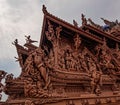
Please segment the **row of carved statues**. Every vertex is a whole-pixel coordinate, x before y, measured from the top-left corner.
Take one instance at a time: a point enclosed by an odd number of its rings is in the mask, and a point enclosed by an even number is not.
[[[119,49],[117,54],[117,52],[115,52],[116,56],[116,58],[112,52],[111,54],[111,49],[107,47],[106,43],[102,44],[104,45],[97,45],[94,49],[94,55],[87,49],[89,48],[84,47],[81,51],[73,50],[69,47],[65,47],[58,50],[58,54],[57,56],[58,60],[57,61],[58,65],[55,65],[55,59],[54,52],[51,50],[49,54],[50,55],[46,55],[44,50],[41,48],[40,47],[32,51],[31,51],[24,64],[24,67],[21,76],[22,77],[24,78],[24,88],[25,96],[27,97],[31,96],[32,97],[51,97],[53,94],[53,96],[58,97],[59,95],[55,93],[54,96],[53,93],[49,93],[50,86],[50,82],[49,71],[57,69],[69,72],[85,72],[89,74],[91,74],[90,80],[91,88],[91,92],[94,93],[99,94],[100,92],[100,88],[102,84],[101,80],[102,76],[101,75],[105,73],[106,74],[114,74],[118,66],[117,65],[118,61],[119,63]],[[14,75],[10,74],[6,76],[6,82],[12,80],[13,80],[13,76]],[[1,79],[5,77],[3,76],[5,75],[1,74]]]
[[[81,52],[79,53],[71,51],[73,50],[67,49],[65,50],[63,50],[63,54],[61,53],[59,53],[58,62],[58,64],[59,68],[64,69],[62,70],[67,69],[68,71],[72,70],[80,72],[88,72],[88,68],[91,72],[92,71],[91,64],[96,68],[96,64],[95,63],[91,57],[86,51],[88,49],[85,49]],[[61,50],[60,52],[62,52]]]
[[[75,52],[77,51],[70,49],[72,48],[66,48],[60,49],[58,50],[57,59],[58,57],[57,62],[57,68],[58,68],[64,71],[64,70],[69,71],[73,71],[71,70],[78,72],[88,72],[88,73],[93,70],[95,69],[96,70],[101,70],[105,73],[106,72],[111,72],[119,69],[119,64],[120,60],[119,55],[120,52],[115,52],[116,56],[115,58],[114,54],[110,51],[112,50],[105,45],[97,45],[94,49],[94,54],[89,51],[86,47],[80,52]],[[55,66],[55,57],[53,51],[51,51],[49,57],[46,59],[50,62],[48,63],[52,66]]]
[[[72,70],[77,71],[83,71],[87,72],[92,71],[92,69],[100,70],[101,68],[104,72],[106,68],[107,70],[105,71],[109,72],[108,69],[118,69],[118,65],[120,64],[115,62],[120,62],[118,56],[120,55],[118,54],[117,58],[115,58],[110,48],[109,49],[104,39],[103,46],[101,43],[101,45],[99,44],[95,46],[93,46],[93,49],[89,50],[84,45],[84,48],[82,49],[80,49],[82,44],[82,39],[79,34],[75,34],[72,40],[73,40],[73,45],[71,45],[66,41],[62,42],[67,44],[60,44],[62,40],[61,37],[61,33],[60,33],[62,30],[61,26],[57,27],[56,30],[54,29],[52,24],[48,20],[48,29],[45,34],[47,39],[52,45],[52,51],[50,50],[48,59],[49,59],[52,65],[56,67],[57,64],[57,67],[62,69],[62,70],[66,69],[68,71]],[[68,48],[63,46],[68,46],[66,45],[70,46]],[[84,19],[85,19],[83,14],[82,17]],[[55,65],[52,64],[56,63],[55,64]],[[67,40],[69,40],[68,38]],[[64,48],[61,48],[62,47]],[[83,51],[80,51],[81,50]],[[94,52],[91,52],[92,51]]]

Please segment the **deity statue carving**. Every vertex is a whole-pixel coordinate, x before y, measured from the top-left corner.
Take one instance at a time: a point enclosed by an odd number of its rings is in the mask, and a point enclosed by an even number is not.
[[[91,77],[91,92],[97,94],[98,96],[101,92],[100,87],[102,84],[102,76],[101,78],[102,73],[100,71],[92,70],[94,71],[90,71],[92,72]]]
[[[60,27],[56,27],[56,35],[57,39],[60,39],[60,33],[62,30],[62,26],[58,26]]]
[[[84,71],[88,72],[88,68],[85,56],[86,54],[87,53],[83,50],[82,52],[78,54],[79,62],[80,68],[83,72]]]
[[[65,53],[65,59],[66,65],[66,69],[68,69],[72,68],[72,64],[71,66],[72,62],[72,52],[68,49]]]
[[[53,26],[50,22],[49,20],[48,22],[48,31],[45,32],[47,39],[52,43],[53,47],[53,51],[55,59],[55,67],[57,67],[58,61],[58,53],[59,51],[58,52],[59,48],[60,34],[61,30],[62,32],[62,27],[60,26],[56,27],[56,30],[54,30]]]
[[[58,58],[59,56],[58,61],[59,68],[62,68],[64,70],[66,68],[65,65],[65,53],[64,49],[60,49],[60,52],[58,52]]]
[[[100,64],[103,69],[106,69],[107,69],[108,72],[110,72],[112,71],[108,69],[113,69],[114,69],[114,66],[111,61],[112,61],[112,59],[110,55],[108,54],[107,53],[107,52],[103,50],[101,55],[100,58]],[[104,68],[104,67],[105,67],[106,68]]]
[[[44,63],[43,59],[45,56],[44,57],[44,52],[41,48],[37,48],[35,51],[30,54],[26,61],[24,67],[25,65],[25,71],[28,76],[31,72],[31,74],[34,73],[35,69],[37,71],[38,70],[39,71],[42,78],[44,80],[45,84],[44,88],[46,89],[48,87],[49,81],[49,80],[47,72],[47,68],[45,66],[45,61]]]
[[[112,55],[111,53],[110,55],[111,52],[106,43],[106,42],[105,38],[104,41],[103,45],[100,45],[100,44],[95,47],[96,52],[96,56],[98,59],[99,64],[101,68],[101,69],[104,73],[113,74],[115,69],[115,66],[113,60],[114,62],[114,59]]]
[[[88,55],[87,60],[89,71],[90,72],[98,70],[97,69],[97,67],[95,63],[91,57],[89,56]]]
[[[42,48],[39,48],[35,49],[35,50],[31,52],[26,61],[24,65],[24,71],[21,76],[26,77],[26,76],[29,77],[29,80],[25,80],[25,91],[26,97],[30,95],[32,96],[30,97],[42,97],[47,95],[46,91],[48,88],[50,81],[49,77],[48,76],[48,69],[46,64],[47,64],[44,59],[45,55],[44,54],[44,50],[40,49]]]
[[[32,57],[33,55],[33,63],[34,63],[36,68],[40,71],[42,78],[44,79],[45,85],[44,89],[47,89],[48,86],[50,81],[49,80],[48,73],[47,72],[47,68],[45,66],[45,62],[42,62],[44,57],[45,57],[43,50],[41,48],[37,48],[33,54]]]
[[[54,34],[55,33],[53,27],[50,22],[49,20],[48,23],[48,31],[45,32],[47,39],[51,41],[53,43],[55,42],[53,42],[55,37]]]
[[[80,39],[79,34],[76,34],[74,38],[74,42],[75,50],[77,51],[80,46],[81,42],[81,37]]]

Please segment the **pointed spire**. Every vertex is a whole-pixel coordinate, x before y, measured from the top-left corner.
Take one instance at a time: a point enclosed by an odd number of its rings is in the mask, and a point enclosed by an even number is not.
[[[44,5],[43,4],[42,10],[45,15],[47,12],[46,6]]]

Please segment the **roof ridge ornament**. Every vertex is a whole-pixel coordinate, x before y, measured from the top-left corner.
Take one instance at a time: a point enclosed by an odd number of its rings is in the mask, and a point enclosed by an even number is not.
[[[73,19],[73,25],[76,27],[78,27],[78,25],[77,21]]]
[[[14,45],[18,45],[18,39],[15,39],[14,43],[13,41],[12,44]]]
[[[42,8],[42,10],[44,14],[48,13],[45,5],[43,5]]]
[[[84,14],[81,14],[82,24],[82,25],[86,25],[87,23],[87,19],[86,19]]]

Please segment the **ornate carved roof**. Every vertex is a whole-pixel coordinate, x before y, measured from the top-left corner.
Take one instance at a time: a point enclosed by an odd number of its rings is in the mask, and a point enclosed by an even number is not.
[[[59,18],[53,15],[48,12],[45,6],[43,6],[43,10],[44,16],[43,26],[41,35],[42,35],[40,42],[41,43],[42,43],[44,38],[43,37],[45,28],[47,24],[46,25],[47,20],[51,20],[51,21],[60,25],[73,31],[77,33],[80,33],[80,35],[87,37],[100,43],[104,42],[103,41],[103,38],[100,37],[105,37],[113,40],[118,42],[119,43],[120,43],[119,34],[119,29],[120,31],[119,25],[120,23],[116,24],[115,22],[110,22],[109,20],[109,24],[115,23],[114,24],[114,25],[110,27],[112,28],[108,30],[110,31],[104,30],[104,26],[101,26],[93,22],[90,18],[88,19],[87,20],[83,14],[82,14],[81,18],[83,22],[84,23],[85,19],[86,21],[84,25],[83,23],[82,26],[78,27],[74,26],[75,24],[75,23],[77,24],[74,19],[73,24],[71,24],[67,22],[66,21]],[[98,35],[94,35],[94,33],[96,34],[100,34],[97,36]],[[93,32],[93,33],[91,32],[92,30]],[[103,20],[106,21],[108,20]]]
[[[0,94],[3,90],[3,86],[5,92],[9,97],[6,103],[10,105],[16,105],[20,104],[25,105],[34,105],[55,104],[61,102],[61,105],[75,105],[78,101],[83,105],[106,103],[114,101],[120,97],[119,93],[120,91],[120,39],[116,36],[116,31],[112,31],[113,27],[117,27],[115,24],[110,26],[109,33],[105,30],[101,26],[96,24],[90,19],[87,20],[83,14],[81,15],[82,21],[82,25],[83,26],[79,27],[76,21],[73,21],[73,25],[51,14],[47,11],[45,6],[43,4],[43,9],[44,17],[42,30],[41,35],[40,44],[39,48],[32,43],[37,42],[37,41],[32,40],[30,36],[26,36],[26,42],[23,46],[19,44],[17,38],[13,43],[15,46],[19,57],[15,57],[19,63],[21,67],[21,74],[18,78],[14,78],[12,74],[7,74],[3,71],[0,71],[0,82],[4,77],[6,85],[0,84]],[[110,24],[115,23],[107,21],[106,25]],[[117,26],[120,23],[116,22]]]

